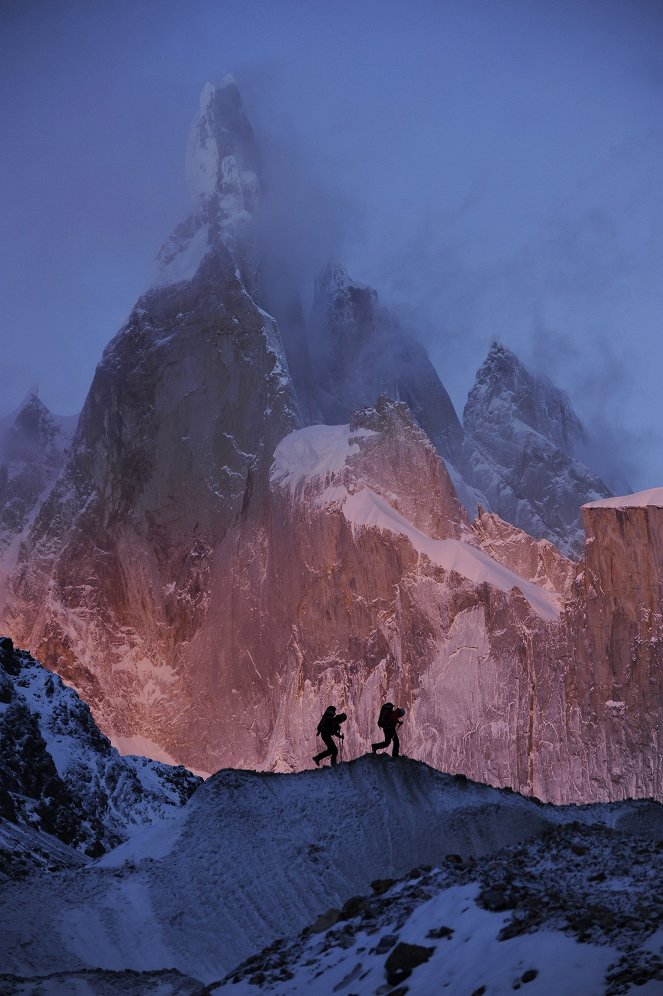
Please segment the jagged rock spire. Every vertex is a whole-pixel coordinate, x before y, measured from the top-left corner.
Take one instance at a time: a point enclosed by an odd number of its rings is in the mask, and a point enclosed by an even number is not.
[[[511,419],[517,418],[532,429],[548,438],[563,452],[574,457],[586,440],[585,429],[576,414],[566,393],[552,383],[546,375],[530,369],[505,345],[495,339],[491,343],[486,359],[478,371],[464,410],[465,427],[473,430],[477,421],[482,422],[488,409],[497,417],[507,411]]]
[[[219,253],[226,258],[229,251],[245,285],[252,294],[257,287],[257,272],[252,244],[251,225],[259,202],[258,153],[252,129],[242,105],[240,93],[233,77],[228,75],[218,87],[206,82],[201,94],[199,109],[190,129],[186,161],[186,177],[195,206],[192,214],[178,225],[163,245],[156,257],[157,269],[152,284],[154,289],[193,280],[207,254]]]
[[[191,195],[199,207],[218,211],[223,220],[252,215],[255,211],[260,189],[258,178],[258,155],[252,128],[244,111],[239,90],[233,77],[229,74],[218,87],[206,82],[201,94],[199,110],[191,127],[187,150],[186,175]]]

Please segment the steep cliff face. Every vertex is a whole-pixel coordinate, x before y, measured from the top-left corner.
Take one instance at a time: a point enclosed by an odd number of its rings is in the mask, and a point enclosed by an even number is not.
[[[580,702],[575,719],[580,738],[602,732],[597,768],[590,776],[595,785],[609,778],[615,797],[622,798],[650,794],[660,799],[663,793],[663,756],[661,734],[663,727],[663,489],[659,488],[633,495],[587,504],[582,511],[587,537],[584,570],[578,581],[579,592],[575,610],[572,682]]]
[[[137,732],[159,744],[173,713],[184,714],[186,724],[209,657],[190,657],[187,645],[207,617],[218,571],[238,542],[238,534],[263,517],[272,455],[276,442],[298,424],[297,406],[275,321],[253,301],[248,222],[257,186],[250,131],[234,83],[228,79],[220,89],[205,88],[190,144],[188,163],[200,180],[195,213],[160,253],[161,271],[156,285],[139,300],[127,323],[106,350],[94,378],[64,470],[21,549],[9,621],[12,634],[79,689],[107,729],[120,737]]]
[[[282,745],[268,763],[296,766],[307,750],[306,732],[315,728],[321,706],[333,701],[352,710],[345,743],[350,753],[361,753],[377,735],[376,705],[389,698],[409,710],[404,734],[405,750],[440,767],[531,791],[539,787],[534,729],[538,691],[534,678],[535,662],[556,639],[562,601],[558,589],[566,589],[575,566],[557,554],[556,571],[545,577],[546,587],[516,573],[509,564],[521,561],[518,531],[503,523],[504,532],[511,530],[511,550],[505,543],[500,563],[483,549],[484,536],[470,527],[440,457],[403,406],[385,401],[376,409],[359,412],[347,428],[310,427],[288,436],[277,448],[272,474],[275,508],[274,558],[280,560],[280,547],[288,542],[290,563],[299,566],[288,575],[291,588],[280,595],[292,605],[290,656],[294,683],[275,723],[275,746]],[[530,558],[541,582],[543,556]]]
[[[582,553],[583,537],[580,510],[582,504],[610,496],[610,491],[600,479],[576,458],[586,442],[585,431],[564,392],[555,387],[547,377],[530,371],[504,345],[494,342],[470,392],[464,411],[463,424],[476,449],[465,474],[474,486],[485,493],[490,510],[534,536],[551,540],[565,553],[578,556]]]
[[[39,399],[37,389],[33,388],[19,407],[12,413],[0,421],[0,605],[4,600],[6,578],[15,565],[19,545],[63,465],[66,450],[76,425],[77,417],[55,417]]]

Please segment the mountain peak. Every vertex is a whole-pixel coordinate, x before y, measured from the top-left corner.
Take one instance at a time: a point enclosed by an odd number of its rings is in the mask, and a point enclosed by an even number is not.
[[[491,420],[510,421],[515,419],[548,438],[563,452],[572,457],[585,440],[585,431],[573,408],[566,392],[552,383],[548,376],[528,368],[514,352],[497,340],[493,338],[486,358],[477,373],[475,383],[469,394],[464,413],[465,426],[472,431],[477,420],[482,423],[489,411]]]
[[[252,214],[255,210],[259,191],[258,172],[258,156],[253,131],[244,110],[239,89],[233,77],[229,73],[217,87],[207,81],[201,92],[199,109],[191,128],[187,151],[186,172],[188,185],[193,199],[203,207],[210,207],[210,201],[218,199],[218,207],[222,220]]]

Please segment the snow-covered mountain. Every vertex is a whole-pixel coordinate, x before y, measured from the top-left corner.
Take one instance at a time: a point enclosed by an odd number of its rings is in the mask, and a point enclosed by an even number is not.
[[[328,424],[347,423],[354,411],[373,403],[380,394],[405,403],[444,459],[460,499],[474,518],[480,505],[538,539],[548,539],[567,555],[580,556],[583,542],[580,508],[583,503],[610,496],[610,489],[578,459],[586,449],[586,434],[566,395],[543,376],[531,372],[508,349],[494,342],[471,390],[461,425],[449,396],[421,343],[403,330],[398,320],[379,302],[377,292],[350,279],[341,264],[330,264],[317,282],[307,339],[313,360],[293,381],[306,411],[319,414],[319,420]]]
[[[141,757],[121,757],[96,725],[88,707],[75,692],[26,653],[14,650],[11,640],[0,638],[0,816],[13,826],[0,829],[0,850],[5,874],[15,875],[45,848],[51,862],[65,859],[64,851],[47,842],[46,834],[88,856],[98,857],[136,831],[184,804],[201,780],[182,767],[172,767]]]
[[[29,528],[12,580],[6,630],[78,690],[113,743],[209,773],[225,765],[289,771],[310,764],[316,722],[329,700],[344,705],[353,717],[345,747],[357,756],[374,737],[378,704],[387,697],[408,707],[408,749],[439,767],[558,802],[662,795],[661,761],[656,738],[663,706],[659,675],[661,619],[654,607],[642,614],[643,588],[615,586],[607,557],[621,513],[605,505],[592,514],[592,543],[580,568],[551,545],[486,512],[472,523],[454,485],[494,464],[496,457],[462,427],[423,349],[407,337],[379,305],[374,290],[357,285],[336,265],[320,281],[314,311],[320,350],[297,364],[294,383],[278,326],[260,304],[261,286],[251,242],[260,189],[255,142],[234,81],[226,79],[220,88],[205,87],[189,143],[188,172],[195,208],[159,253],[159,273],[101,359],[60,477]],[[487,423],[494,408],[520,433],[534,466],[531,435],[544,440],[542,461],[573,446],[581,431],[568,405],[550,385],[521,372],[515,361],[490,378],[475,406]],[[655,588],[661,529],[655,504],[645,510],[649,529],[628,530]],[[315,408],[344,424],[302,426],[301,412]],[[544,495],[556,480],[555,460],[531,481]],[[393,393],[353,412],[367,379],[369,390]],[[518,484],[512,475],[495,494],[510,507]],[[538,514],[538,498],[527,505],[544,533],[557,525]],[[302,333],[301,314],[285,338],[292,348]]]
[[[536,993],[582,994],[628,991],[631,983],[661,978],[661,893],[658,860],[663,822],[660,805],[648,802],[557,808],[437,772],[418,762],[368,756],[335,768],[285,775],[230,770],[218,772],[196,791],[186,806],[85,868],[35,873],[21,882],[4,882],[0,907],[0,945],[3,992],[16,994],[48,974],[56,985],[92,984],[103,969],[104,992],[131,992],[139,971],[147,993],[164,970],[177,971],[163,992],[225,991],[376,993],[405,983],[409,992],[427,994],[446,983],[455,991],[507,993],[518,980]]]
[[[566,394],[554,386],[545,375],[535,373],[519,361],[515,354],[498,342],[493,342],[486,359],[478,371],[464,410],[463,425],[476,449],[465,472],[472,484],[486,495],[489,509],[535,537],[549,539],[568,555],[581,555],[584,539],[580,511],[583,504],[609,497],[611,493],[607,486],[577,458],[586,447],[586,431],[576,415]]]

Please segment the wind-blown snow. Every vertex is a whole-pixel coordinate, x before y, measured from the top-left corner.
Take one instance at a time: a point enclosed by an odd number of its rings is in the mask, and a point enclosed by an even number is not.
[[[650,489],[624,496],[609,498],[585,504],[581,507],[586,509],[607,508],[620,509],[632,507],[652,507],[663,508],[663,487]]]
[[[438,540],[430,538],[401,515],[387,502],[368,488],[364,488],[354,494],[347,497],[343,505],[343,513],[347,521],[356,527],[374,527],[405,536],[417,552],[426,555],[430,560],[446,570],[452,571],[477,584],[487,583],[501,591],[508,592],[514,587],[519,588],[540,617],[547,620],[556,620],[561,610],[559,599],[552,593],[542,589],[497,562],[481,550],[454,539]]]
[[[342,471],[349,458],[359,453],[358,439],[375,434],[370,430],[351,431],[349,424],[332,426],[320,424],[294,431],[284,438],[276,448],[270,475],[271,482],[286,485],[293,496],[307,480],[317,478],[323,480]]]
[[[209,225],[203,225],[198,228],[190,239],[183,244],[181,249],[165,263],[162,264],[152,285],[154,289],[193,279],[199,267],[209,248]]]

